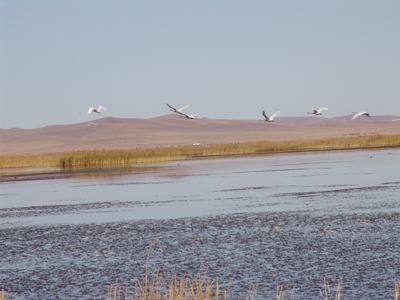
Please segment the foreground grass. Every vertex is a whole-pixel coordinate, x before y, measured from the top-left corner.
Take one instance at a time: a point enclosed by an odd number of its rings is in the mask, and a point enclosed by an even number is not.
[[[147,255],[145,277],[141,282],[136,276],[136,283],[132,291],[127,284],[124,286],[117,280],[107,288],[106,300],[122,300],[120,299],[129,300],[227,300],[230,286],[230,281],[226,288],[221,290],[217,280],[211,280],[206,277],[206,272],[202,277],[199,273],[196,278],[192,279],[182,276],[179,280],[175,275],[165,280],[162,276],[160,271],[163,267],[163,253],[160,240],[157,237],[150,246]],[[148,274],[148,264],[152,247],[154,246],[157,241],[160,248],[161,258],[161,265],[156,274],[150,280]],[[320,295],[323,300],[341,300],[342,283],[340,281],[336,287],[335,295],[331,292],[329,283],[324,278],[324,288],[320,290]],[[278,285],[273,300],[280,300],[287,299],[292,300],[295,293],[295,285],[291,290]],[[240,293],[236,299],[254,300],[256,297],[257,289],[256,285],[251,284],[244,298]],[[13,299],[12,293],[6,293],[3,289],[0,293],[0,300]],[[394,299],[398,300],[400,283],[396,282],[394,288]],[[102,295],[96,295],[86,299],[101,300]],[[73,294],[71,299],[75,300]]]
[[[186,146],[162,148],[135,149],[125,150],[87,150],[67,152],[63,153],[28,155],[9,155],[0,157],[0,168],[54,167],[59,168],[87,167],[108,166],[117,166],[137,164],[159,163],[171,161],[175,161],[193,159],[204,157],[234,155],[257,155],[288,152],[326,150],[337,150],[395,146],[400,146],[400,134],[388,135],[377,134],[375,135],[353,137],[343,137],[307,140],[271,141],[241,143],[229,144],[218,144],[194,146]]]
[[[229,286],[221,290],[217,280],[212,280],[206,279],[206,275],[202,276],[198,275],[194,280],[182,276],[179,280],[175,276],[169,280],[163,280],[158,272],[150,281],[141,282],[137,279],[136,284],[134,288],[129,288],[128,284],[124,285],[118,280],[113,284],[109,285],[105,297],[101,295],[95,295],[85,300],[99,300],[103,299],[108,300],[194,300],[228,300]],[[320,290],[320,294],[314,298],[320,296],[322,300],[341,300],[342,283],[338,283],[335,289],[331,291],[329,283],[324,280],[324,287]],[[295,286],[291,289],[278,286],[272,297],[264,299],[284,300],[285,299],[292,300],[295,295]],[[246,295],[239,294],[236,299],[240,299],[253,300],[260,297],[257,294],[257,286],[251,285]],[[0,292],[0,300],[9,300],[13,299],[13,294],[5,292],[4,289]],[[399,281],[394,286],[394,299],[399,300]],[[58,299],[70,299],[75,300],[73,294],[71,297],[55,298]],[[38,300],[43,298],[37,297]]]

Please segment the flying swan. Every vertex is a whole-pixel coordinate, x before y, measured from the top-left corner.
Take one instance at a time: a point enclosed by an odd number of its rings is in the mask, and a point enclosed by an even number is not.
[[[101,109],[104,109],[106,112],[106,108],[100,105],[97,109],[92,107],[89,108],[88,113],[89,114],[91,114],[93,112],[97,113],[101,113]]]
[[[173,107],[168,104],[165,104],[170,108],[171,108],[170,112],[171,111],[175,113],[177,113],[181,115],[186,115],[182,113],[183,110],[189,106],[189,104],[179,109],[177,109]]]
[[[276,116],[280,111],[277,112],[270,117],[267,116],[264,110],[263,110],[262,114],[265,118],[265,121],[270,122],[275,122],[273,121]]]
[[[360,112],[353,112],[351,113],[356,114],[350,119],[353,120],[358,117],[362,115],[364,115],[368,117],[370,117],[370,114],[366,112],[362,111]]]
[[[322,115],[321,111],[322,112],[324,110],[329,110],[326,108],[319,108],[318,110],[312,109],[312,112],[306,112],[309,114]]]
[[[198,115],[201,113],[198,113],[190,115],[183,114],[181,115],[189,119],[194,119],[194,116]]]

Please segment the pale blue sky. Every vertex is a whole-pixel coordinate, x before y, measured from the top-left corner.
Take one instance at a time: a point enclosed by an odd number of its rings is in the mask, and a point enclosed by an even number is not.
[[[280,109],[280,116],[304,116],[311,108],[328,107],[323,116],[330,117],[349,114],[353,111],[365,110],[374,115],[400,115],[400,1],[271,1],[77,1],[10,1],[0,0],[1,93],[0,128],[33,128],[56,124],[73,124],[108,116],[127,118],[152,118],[170,113],[165,103],[179,108],[191,104],[184,112],[191,114],[202,112],[199,116],[217,119],[260,119],[262,109],[270,115]],[[87,114],[88,106],[104,105],[108,110],[101,114]]]

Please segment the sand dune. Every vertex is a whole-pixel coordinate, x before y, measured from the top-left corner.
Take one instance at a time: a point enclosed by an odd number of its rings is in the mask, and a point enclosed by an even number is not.
[[[198,143],[205,144],[247,142],[255,141],[303,139],[381,133],[387,134],[400,133],[400,116],[379,116],[368,118],[359,118],[350,122],[351,115],[332,118],[326,118],[322,116],[292,117],[286,117],[276,118],[274,123],[249,120],[218,120],[203,118],[189,120],[172,114],[151,119],[127,119],[108,117],[83,123],[71,125],[54,125],[33,129],[0,129],[0,154],[49,153],[87,149],[119,149],[178,146]]]

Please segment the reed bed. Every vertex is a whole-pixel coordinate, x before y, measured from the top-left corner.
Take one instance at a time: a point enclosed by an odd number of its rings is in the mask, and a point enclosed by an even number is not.
[[[289,152],[304,151],[331,150],[358,149],[363,148],[386,147],[400,147],[400,134],[387,135],[379,134],[374,135],[351,137],[341,137],[320,139],[279,141],[270,141],[224,144],[217,144],[193,146],[166,147],[156,148],[121,150],[84,150],[61,153],[33,155],[9,155],[0,157],[0,168],[23,168],[36,167],[79,168],[109,166],[115,166],[156,163],[214,157],[240,155],[258,155]]]
[[[0,168],[41,168],[58,167],[59,165],[60,154],[54,153],[56,154],[38,154],[16,155],[8,155],[0,156]]]

